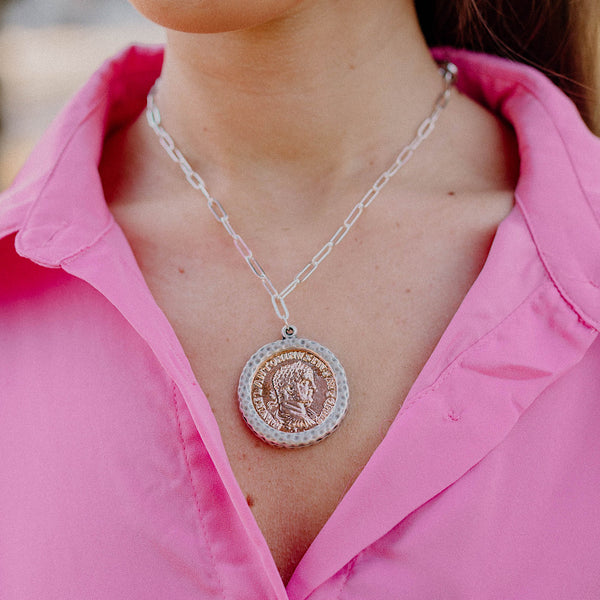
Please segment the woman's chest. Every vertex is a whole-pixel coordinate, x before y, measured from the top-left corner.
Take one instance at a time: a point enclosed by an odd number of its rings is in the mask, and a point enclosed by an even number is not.
[[[138,234],[135,224],[119,217],[153,296],[169,320],[215,415],[232,469],[265,538],[284,582],[288,580],[301,558],[342,499],[387,432],[412,385],[484,263],[496,226],[496,218],[464,228],[462,235],[436,235],[436,230],[412,230],[404,225],[378,239],[372,236],[367,250],[360,241],[349,241],[344,257],[339,252],[289,296],[290,322],[298,328],[298,333],[328,347],[343,364],[349,383],[349,409],[342,426],[323,442],[305,449],[278,449],[261,442],[246,426],[238,410],[237,385],[244,364],[259,347],[280,337],[281,324],[274,314],[268,295],[237,254],[227,252],[228,245],[203,242],[195,252],[174,240],[161,242]]]
[[[171,322],[216,418],[232,469],[265,538],[284,582],[290,578],[298,563],[380,443],[397,414],[410,388],[460,301],[459,294],[441,293],[439,304],[417,299],[428,297],[429,280],[390,286],[392,290],[388,295],[355,283],[344,290],[342,285],[317,286],[325,291],[320,298],[311,293],[298,294],[298,301],[290,304],[299,333],[328,347],[340,359],[348,378],[349,406],[347,415],[340,428],[324,441],[308,448],[286,449],[272,447],[259,440],[246,426],[238,409],[237,384],[244,364],[259,347],[278,338],[280,326],[270,313],[270,305],[262,295],[254,292],[252,278],[227,290],[216,286],[186,284],[149,278],[150,287]],[[183,279],[191,266],[175,269],[174,277]]]

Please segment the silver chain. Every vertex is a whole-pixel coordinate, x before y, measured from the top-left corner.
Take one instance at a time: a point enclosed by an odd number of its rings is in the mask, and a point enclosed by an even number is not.
[[[339,244],[364,211],[373,201],[396,173],[407,163],[424,140],[431,134],[442,111],[448,104],[452,87],[456,79],[457,69],[453,63],[448,62],[439,67],[444,86],[442,92],[438,95],[431,113],[419,126],[413,140],[403,148],[389,168],[380,175],[371,187],[349,213],[343,223],[326,244],[315,254],[307,265],[299,271],[290,283],[279,293],[243,239],[235,230],[231,224],[229,216],[219,201],[212,197],[200,175],[192,168],[169,134],[161,125],[161,116],[154,99],[156,84],[151,90],[147,97],[146,115],[148,123],[158,137],[161,145],[174,162],[178,164],[190,185],[202,193],[212,214],[223,226],[233,240],[235,246],[254,274],[261,280],[262,284],[270,296],[276,314],[285,324],[284,330],[289,327],[289,311],[284,299],[301,283],[307,280],[329,254],[335,246]]]

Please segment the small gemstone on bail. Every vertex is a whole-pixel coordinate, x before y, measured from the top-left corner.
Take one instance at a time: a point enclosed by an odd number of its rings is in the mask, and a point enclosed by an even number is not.
[[[283,339],[293,337],[295,337],[297,331],[296,327],[287,323],[286,323],[282,329],[282,335]]]

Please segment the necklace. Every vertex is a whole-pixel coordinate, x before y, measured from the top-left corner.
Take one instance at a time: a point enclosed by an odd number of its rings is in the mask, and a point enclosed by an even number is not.
[[[444,62],[440,68],[444,88],[435,101],[432,112],[419,126],[413,140],[403,148],[390,167],[380,175],[372,186],[350,212],[343,223],[330,239],[281,292],[277,290],[242,238],[233,228],[228,214],[218,200],[212,197],[200,175],[194,170],[161,124],[161,116],[154,99],[156,83],[148,95],[146,113],[148,124],[157,135],[161,145],[173,161],[178,164],[189,184],[203,195],[212,214],[231,237],[236,248],[268,293],[277,317],[283,321],[282,339],[263,346],[250,357],[242,371],[238,387],[239,407],[244,420],[253,433],[266,442],[279,447],[294,448],[315,444],[329,435],[339,426],[347,411],[349,390],[345,372],[339,361],[329,349],[314,341],[297,336],[297,328],[290,324],[286,298],[297,286],[307,280],[329,254],[342,240],[363,212],[373,201],[396,173],[403,167],[423,141],[431,134],[442,111],[447,105],[457,73],[456,65]]]

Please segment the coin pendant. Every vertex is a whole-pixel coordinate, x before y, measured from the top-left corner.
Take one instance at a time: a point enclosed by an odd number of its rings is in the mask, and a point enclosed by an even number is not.
[[[241,374],[238,389],[240,409],[249,428],[260,438],[270,444],[281,447],[294,448],[315,444],[329,435],[339,426],[347,411],[349,391],[344,370],[337,358],[329,349],[313,341],[293,335],[261,347],[247,362]]]

